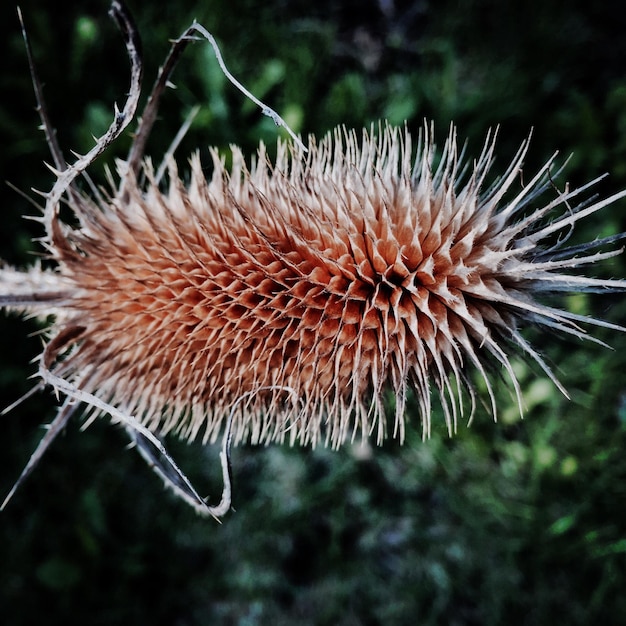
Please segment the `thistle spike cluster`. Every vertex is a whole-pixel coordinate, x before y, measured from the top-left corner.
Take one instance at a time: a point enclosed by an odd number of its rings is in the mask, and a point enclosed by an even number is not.
[[[586,338],[581,322],[622,330],[619,326],[545,305],[549,294],[626,289],[626,281],[602,280],[575,273],[575,269],[619,254],[614,237],[568,248],[565,235],[577,222],[626,195],[570,206],[585,188],[556,194],[543,205],[538,197],[552,187],[551,160],[524,186],[515,191],[528,145],[524,143],[503,176],[488,188],[486,182],[493,161],[495,136],[490,135],[478,160],[470,167],[458,155],[455,129],[451,130],[437,164],[431,129],[423,128],[415,153],[408,130],[386,126],[358,135],[340,128],[317,144],[312,138],[306,155],[281,142],[273,165],[262,146],[250,169],[239,149],[232,148],[232,168],[213,150],[213,174],[207,180],[198,155],[191,158],[191,182],[184,186],[171,159],[168,190],[159,190],[149,160],[144,163],[145,186],[128,174],[122,192],[103,199],[72,195],[68,201],[80,224],[74,229],[56,222],[47,246],[57,266],[52,270],[31,269],[20,282],[14,270],[0,268],[0,303],[41,315],[56,312],[44,356],[45,366],[59,379],[134,418],[154,433],[177,432],[182,438],[215,441],[234,406],[234,441],[341,444],[359,435],[404,438],[407,395],[411,389],[417,401],[424,435],[430,434],[431,392],[438,394],[451,432],[464,412],[464,396],[470,399],[470,419],[475,403],[473,372],[483,378],[494,415],[497,409],[489,375],[494,368],[508,373],[521,407],[521,394],[510,359],[517,352],[536,362],[564,390],[540,356],[519,333],[523,325],[536,324]],[[396,400],[391,424],[385,416],[386,392]]]

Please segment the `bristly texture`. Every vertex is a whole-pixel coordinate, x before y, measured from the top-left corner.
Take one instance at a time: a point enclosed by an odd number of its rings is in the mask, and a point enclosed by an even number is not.
[[[583,339],[584,323],[625,331],[619,326],[550,307],[551,296],[570,292],[626,290],[626,280],[600,280],[576,273],[576,269],[621,253],[615,246],[625,233],[569,247],[567,241],[577,222],[626,196],[626,190],[605,200],[577,200],[592,183],[574,191],[557,192],[552,179],[553,158],[524,186],[519,183],[528,142],[524,143],[503,176],[488,187],[487,178],[493,161],[495,137],[489,135],[479,159],[470,167],[458,154],[454,127],[437,158],[431,129],[424,127],[414,154],[409,131],[383,125],[360,137],[341,128],[307,149],[277,113],[255,98],[228,72],[213,36],[195,21],[172,45],[141,114],[128,158],[118,165],[119,186],[113,183],[108,198],[94,188],[91,197],[78,192],[74,183],[133,121],[141,91],[141,43],[133,20],[119,0],[113,0],[110,13],[122,33],[130,63],[130,85],[123,109],[115,108],[112,124],[88,153],[67,164],[50,121],[24,29],[26,48],[41,121],[52,156],[56,181],[43,207],[44,245],[51,268],[20,271],[0,266],[0,306],[50,320],[47,342],[39,359],[40,386],[48,384],[67,398],[1,507],[1,511],[82,402],[90,408],[89,420],[106,413],[125,427],[137,449],[171,489],[201,513],[221,517],[231,506],[230,449],[232,441],[341,445],[359,435],[404,438],[407,394],[414,391],[425,437],[430,433],[431,393],[438,394],[450,432],[454,432],[466,397],[475,409],[474,378],[483,379],[494,416],[497,408],[490,380],[493,372],[509,376],[522,411],[522,397],[510,359],[517,352],[536,363],[566,393],[542,359],[519,332],[524,325],[539,324]],[[181,132],[168,153],[169,185],[166,190],[143,153],[163,94],[181,52],[200,36],[210,43],[226,78],[292,136],[293,147],[281,143],[273,165],[261,145],[257,160],[249,169],[241,152],[233,147],[231,167],[213,150],[213,176],[207,181],[198,154],[192,158],[190,184],[182,184],[172,155]],[[211,442],[222,436],[220,458],[224,485],[218,505],[201,497],[155,436],[170,432]],[[70,223],[62,222],[60,207],[64,201],[74,216]],[[385,414],[385,406],[395,402],[393,422]]]
[[[464,388],[475,405],[471,371],[480,372],[496,412],[489,372],[495,367],[507,373],[522,404],[510,354],[520,352],[538,363],[560,387],[550,370],[518,330],[536,323],[582,338],[581,323],[623,328],[544,305],[545,296],[567,292],[624,289],[626,281],[599,280],[574,273],[575,268],[617,255],[621,250],[600,251],[619,237],[566,248],[567,233],[579,221],[625,195],[571,207],[581,190],[552,193],[546,204],[539,204],[538,195],[553,187],[549,163],[523,187],[518,182],[527,144],[523,145],[504,175],[488,189],[484,183],[493,160],[494,138],[489,136],[477,163],[461,168],[455,133],[452,129],[437,164],[430,130],[423,130],[415,156],[408,131],[387,126],[362,136],[339,129],[317,144],[311,139],[307,156],[280,143],[275,164],[269,164],[263,146],[250,170],[235,147],[230,172],[214,151],[212,179],[206,178],[197,155],[191,159],[191,182],[185,187],[170,161],[168,191],[160,191],[148,162],[143,168],[148,182],[141,187],[131,175],[122,193],[104,199],[70,196],[69,203],[80,224],[74,229],[58,223],[48,250],[58,266],[52,271],[31,270],[18,282],[14,271],[0,270],[0,301],[36,314],[58,312],[43,359],[46,368],[78,389],[137,419],[151,431],[213,441],[239,397],[234,424],[235,440],[340,445],[357,434],[404,437],[406,392],[412,389],[418,402],[425,436],[430,432],[431,390],[438,392],[451,432],[463,410]],[[382,395],[389,389],[395,399],[394,423],[387,426]]]

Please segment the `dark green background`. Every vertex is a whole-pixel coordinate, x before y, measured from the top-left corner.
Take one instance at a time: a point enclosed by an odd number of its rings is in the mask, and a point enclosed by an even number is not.
[[[616,349],[561,339],[530,329],[528,335],[549,358],[573,399],[562,398],[541,372],[519,365],[528,411],[521,422],[506,384],[497,387],[502,419],[495,425],[483,411],[451,440],[437,414],[432,441],[421,443],[419,424],[411,424],[404,448],[391,441],[364,459],[348,446],[341,451],[245,447],[234,450],[235,509],[221,524],[201,519],[167,493],[134,452],[125,450],[125,436],[103,419],[82,433],[74,421],[0,517],[0,623],[5,624],[328,624],[621,624],[626,620],[626,336],[612,330],[595,332]],[[605,196],[626,186],[626,27],[622,3],[548,0],[514,3],[484,0],[391,2],[217,1],[134,2],[130,3],[145,42],[146,91],[173,38],[196,18],[217,37],[230,70],[255,93],[289,119],[297,132],[321,134],[340,123],[359,128],[386,117],[417,132],[424,118],[435,120],[441,144],[453,120],[475,156],[488,129],[500,124],[498,168],[504,169],[521,141],[534,129],[526,168],[530,174],[556,150],[572,157],[566,178],[575,186],[608,171],[596,190]],[[50,110],[64,150],[87,151],[109,122],[113,101],[123,102],[129,74],[123,46],[102,2],[50,2],[26,0],[21,2]],[[148,151],[157,161],[193,104],[205,105],[178,153],[181,164],[192,150],[238,143],[251,155],[260,138],[274,145],[277,129],[219,75],[207,45],[198,44],[183,57]],[[22,190],[49,189],[54,181],[43,165],[48,156],[36,113],[14,7],[4,1],[0,10],[0,176]],[[54,413],[54,396],[43,392],[0,419],[0,495],[7,493]],[[40,344],[35,323],[0,316],[0,405],[5,406],[29,388]],[[38,211],[5,185],[1,189],[0,257],[19,265],[31,262],[31,238],[42,233],[20,216]],[[168,446],[204,494],[220,493],[217,450],[168,440]],[[570,297],[563,305],[621,323],[626,321],[625,297]],[[576,236],[581,240],[626,229],[625,201],[588,220]],[[624,257],[597,267],[598,276],[626,277]],[[129,134],[91,172],[102,181],[102,164],[126,153]]]

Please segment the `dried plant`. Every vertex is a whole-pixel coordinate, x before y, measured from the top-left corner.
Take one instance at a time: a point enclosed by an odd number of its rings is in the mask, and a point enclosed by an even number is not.
[[[568,246],[568,235],[578,222],[625,196],[625,191],[603,200],[579,200],[595,181],[579,189],[556,192],[552,172],[554,157],[523,186],[520,177],[529,142],[525,142],[503,175],[489,186],[496,134],[489,134],[478,160],[470,164],[459,155],[455,130],[451,129],[440,156],[436,155],[431,127],[422,128],[414,151],[410,132],[383,124],[361,134],[340,128],[318,142],[279,143],[277,159],[271,164],[262,145],[252,165],[233,147],[231,166],[214,150],[212,177],[207,179],[196,154],[191,159],[191,181],[183,185],[171,154],[166,158],[167,185],[143,153],[165,83],[186,44],[198,33],[213,43],[225,74],[243,90],[227,71],[211,36],[196,23],[175,43],[149,98],[129,158],[118,166],[119,183],[106,195],[96,191],[89,197],[75,190],[73,183],[134,117],[142,71],[134,25],[117,2],[111,11],[122,26],[132,65],[131,96],[91,153],[67,167],[56,144],[35,79],[44,124],[55,161],[57,180],[43,208],[44,244],[52,269],[0,270],[0,303],[6,308],[53,319],[40,360],[41,387],[46,383],[67,396],[58,416],[25,470],[26,475],[81,402],[89,406],[89,419],[105,413],[126,426],[141,451],[176,491],[200,510],[218,516],[230,508],[229,449],[231,441],[343,444],[356,436],[404,439],[408,391],[417,399],[424,437],[430,434],[431,389],[438,394],[451,434],[464,412],[463,399],[470,399],[469,419],[475,410],[474,373],[480,374],[494,415],[498,411],[490,380],[493,369],[507,373],[522,411],[522,398],[510,357],[520,353],[535,363],[566,393],[538,352],[520,334],[524,325],[539,325],[585,339],[585,323],[625,331],[614,324],[548,306],[547,298],[557,293],[624,290],[626,281],[591,278],[575,270],[619,254],[620,235]],[[195,491],[155,437],[168,433],[212,443],[222,435],[223,502],[210,507]],[[383,397],[388,390],[396,401],[392,422],[388,425]],[[58,212],[63,201],[71,210],[77,224],[62,223]],[[255,99],[280,125],[282,119]]]

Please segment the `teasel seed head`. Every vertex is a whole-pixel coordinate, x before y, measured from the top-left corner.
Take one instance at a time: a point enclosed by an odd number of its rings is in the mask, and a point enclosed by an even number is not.
[[[525,142],[503,176],[487,188],[487,178],[493,161],[495,137],[490,135],[480,156],[471,168],[459,158],[455,131],[452,127],[437,165],[431,128],[422,129],[415,154],[409,131],[386,125],[361,135],[339,128],[318,143],[311,139],[306,156],[279,142],[276,160],[271,165],[263,146],[249,169],[240,150],[233,147],[230,171],[217,151],[212,151],[213,173],[207,180],[198,155],[192,156],[190,184],[184,186],[171,160],[167,191],[160,190],[149,161],[142,167],[147,183],[142,186],[130,175],[123,194],[98,199],[74,196],[70,202],[80,226],[62,227],[47,247],[57,266],[51,273],[33,270],[42,282],[58,280],[58,318],[51,328],[45,357],[56,377],[136,418],[153,433],[175,432],[185,439],[216,440],[225,417],[240,397],[233,424],[236,441],[340,445],[360,434],[382,441],[387,435],[404,438],[408,390],[417,400],[424,436],[430,434],[431,395],[438,395],[451,433],[455,429],[467,395],[474,411],[473,371],[483,378],[494,416],[497,410],[490,374],[495,368],[507,373],[522,407],[521,393],[510,358],[519,352],[537,363],[563,389],[537,351],[525,341],[519,329],[536,324],[584,338],[581,322],[622,329],[593,318],[585,318],[544,304],[547,296],[576,291],[623,289],[625,281],[602,280],[575,273],[575,269],[618,254],[620,250],[601,251],[612,239],[569,248],[559,236],[624,194],[571,208],[581,190],[552,193],[551,160],[522,188],[518,182],[527,147]],[[385,392],[396,399],[391,424],[385,417]]]
[[[357,436],[404,439],[406,418],[421,420],[423,436],[431,434],[432,394],[438,395],[451,434],[470,399],[469,420],[476,407],[475,380],[482,379],[494,416],[498,413],[491,378],[495,372],[508,375],[522,411],[522,395],[511,360],[518,353],[533,361],[566,393],[543,359],[520,333],[525,326],[536,325],[586,339],[585,324],[625,331],[621,326],[555,308],[552,297],[574,292],[625,290],[626,281],[592,278],[577,270],[621,253],[615,246],[624,233],[576,245],[567,241],[578,222],[626,196],[626,190],[604,200],[579,200],[595,181],[575,190],[555,191],[552,158],[525,184],[519,184],[528,142],[524,143],[502,176],[490,181],[496,135],[490,134],[478,159],[471,165],[459,156],[454,126],[439,156],[435,151],[432,128],[424,125],[414,152],[410,132],[383,124],[362,134],[340,128],[306,148],[277,113],[258,100],[228,72],[213,36],[195,21],[173,44],[141,115],[128,158],[118,165],[119,185],[112,180],[108,197],[93,187],[91,196],[77,191],[75,182],[127,127],[136,113],[143,69],[138,32],[124,5],[113,0],[110,11],[123,36],[132,70],[128,98],[94,148],[67,165],[48,116],[25,33],[26,47],[41,121],[53,158],[56,181],[42,208],[48,270],[38,266],[23,272],[0,265],[0,306],[46,319],[48,336],[38,365],[42,381],[67,396],[52,424],[1,507],[0,511],[81,403],[89,405],[88,420],[106,413],[125,426],[134,444],[169,487],[202,513],[220,517],[231,508],[230,449],[232,441],[341,445]],[[232,166],[214,149],[212,177],[208,180],[198,154],[192,156],[189,184],[183,184],[171,153],[165,160],[169,180],[165,186],[143,153],[161,98],[180,53],[199,35],[211,44],[227,79],[289,133],[294,143],[280,143],[273,163],[262,146],[250,167],[237,147],[232,148]],[[212,506],[198,494],[156,436],[171,432],[190,440],[214,441],[222,434],[221,465],[224,484],[220,503]],[[415,397],[419,414],[407,416],[408,393]],[[59,210],[64,201],[75,219],[65,224]]]

